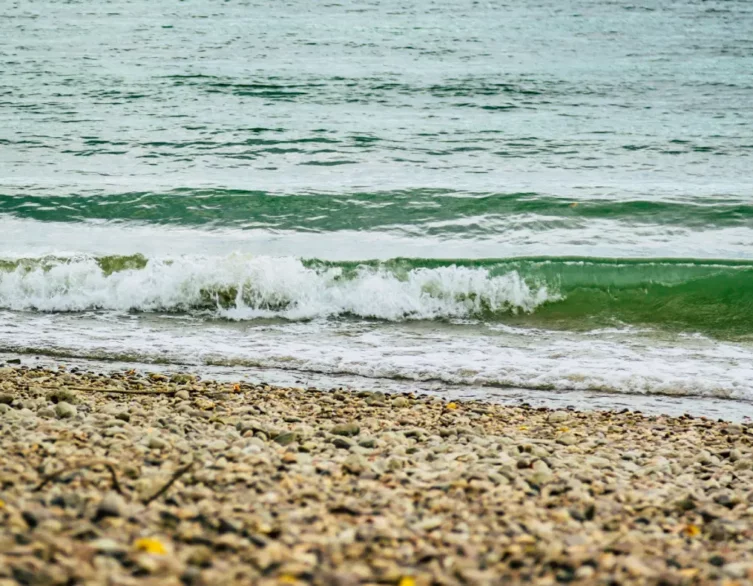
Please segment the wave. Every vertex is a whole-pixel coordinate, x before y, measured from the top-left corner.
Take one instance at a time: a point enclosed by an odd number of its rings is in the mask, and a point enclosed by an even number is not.
[[[483,313],[530,312],[551,298],[545,287],[530,287],[515,270],[492,277],[486,269],[452,265],[431,268],[419,267],[398,273],[385,266],[371,264],[338,266],[330,263],[306,263],[296,258],[254,257],[234,255],[220,259],[208,258],[148,259],[138,255],[127,257],[92,257],[28,259],[0,263],[0,306],[12,310],[78,311],[101,309],[125,311],[215,311],[218,315],[233,319],[276,317],[291,319],[309,319],[347,314],[362,317],[388,320],[463,317]]]
[[[524,225],[528,228],[542,231],[557,227],[582,228],[586,222],[603,219],[619,221],[631,225],[675,226],[696,229],[710,228],[749,227],[753,226],[753,205],[745,198],[695,198],[691,201],[678,201],[590,199],[582,201],[536,193],[464,193],[441,189],[418,189],[344,194],[314,193],[283,195],[269,192],[225,189],[192,189],[184,188],[161,192],[135,192],[107,194],[72,194],[65,196],[16,193],[0,194],[0,212],[34,220],[72,222],[88,221],[139,222],[148,224],[323,232],[346,230],[380,230],[385,228],[426,235],[448,234],[477,235],[498,235],[501,229]]]
[[[90,256],[29,258],[0,260],[0,308],[22,311],[69,312],[96,310],[151,312],[193,312],[204,316],[243,320],[266,318],[304,320],[346,316],[387,320],[473,319],[563,329],[587,329],[626,324],[705,333],[725,337],[753,335],[753,261],[669,259],[615,259],[552,257],[473,260],[397,259],[386,261],[334,262],[311,259],[235,254],[223,257],[147,258],[141,255],[97,257]]]

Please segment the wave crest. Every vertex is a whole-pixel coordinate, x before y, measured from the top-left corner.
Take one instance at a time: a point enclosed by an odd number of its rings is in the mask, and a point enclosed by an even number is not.
[[[53,258],[3,262],[0,273],[0,306],[7,309],[64,312],[95,310],[162,312],[211,311],[222,317],[241,320],[268,317],[307,319],[345,315],[389,320],[455,318],[505,313],[532,312],[540,305],[560,298],[554,291],[526,281],[516,269],[494,275],[488,268],[460,266],[416,267],[401,271],[371,264],[344,267],[322,264],[308,266],[297,258],[234,255],[222,258],[146,259],[138,256],[97,258],[86,256],[65,259]]]

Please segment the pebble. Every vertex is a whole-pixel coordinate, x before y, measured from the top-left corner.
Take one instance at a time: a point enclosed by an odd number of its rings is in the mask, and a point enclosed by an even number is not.
[[[557,437],[556,442],[563,445],[570,446],[577,444],[581,441],[576,435],[571,432],[565,432]]]
[[[394,399],[393,399],[391,403],[393,407],[398,408],[404,408],[410,406],[410,401],[406,398],[401,396]]]
[[[352,423],[347,423],[335,425],[331,430],[331,434],[342,436],[357,436],[360,432],[360,428],[358,424],[350,422]]]
[[[94,519],[96,521],[108,517],[118,517],[122,515],[125,508],[125,504],[123,498],[116,493],[110,491],[102,500],[97,507]]]
[[[336,447],[342,449],[350,449],[355,445],[353,441],[348,439],[344,437],[336,437],[332,439],[332,444]]]
[[[565,411],[555,411],[549,415],[547,419],[550,424],[560,424],[565,422],[570,419],[570,414]]]
[[[147,446],[152,449],[159,450],[166,448],[168,444],[165,440],[157,436],[152,435],[147,438]]]
[[[286,446],[296,441],[297,437],[295,433],[289,432],[286,432],[279,434],[274,437],[273,441],[282,446]]]
[[[77,415],[77,408],[71,404],[65,401],[61,401],[55,405],[55,412],[58,418],[63,419],[72,418]]]

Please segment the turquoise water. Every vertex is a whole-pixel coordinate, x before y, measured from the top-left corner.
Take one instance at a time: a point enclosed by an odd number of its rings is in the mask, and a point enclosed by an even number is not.
[[[356,384],[381,386],[390,381],[436,382],[448,392],[457,385],[523,389],[535,393],[599,392],[621,397],[644,395],[721,398],[738,410],[753,400],[753,68],[753,6],[743,1],[602,1],[286,3],[188,1],[175,3],[11,2],[0,23],[0,351],[32,351],[56,356],[247,368],[356,377]]]

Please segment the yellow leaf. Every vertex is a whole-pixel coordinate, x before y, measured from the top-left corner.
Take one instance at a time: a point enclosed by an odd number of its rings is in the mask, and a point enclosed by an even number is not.
[[[578,206],[578,202],[574,202],[569,205],[571,206],[569,207],[574,208]]]
[[[698,526],[691,524],[687,524],[683,529],[683,533],[688,537],[695,537],[700,535],[701,531]]]
[[[446,405],[446,409],[453,410],[457,409],[458,407],[457,403],[451,402]]]
[[[241,388],[239,383],[237,383],[233,385],[233,391],[236,392],[240,392]]]
[[[5,507],[5,503],[1,498],[0,500],[0,509],[4,508]]]
[[[405,576],[401,578],[401,579],[398,586],[415,586],[416,582],[415,582],[414,578],[413,578],[409,576]]]
[[[162,542],[155,538],[139,538],[134,543],[134,547],[138,550],[151,554],[160,555],[164,555],[168,552]]]
[[[565,426],[558,428],[559,433],[560,432],[565,432],[569,431],[569,428]]]
[[[523,426],[519,426],[519,430],[527,430],[528,428],[528,426],[522,425]]]

